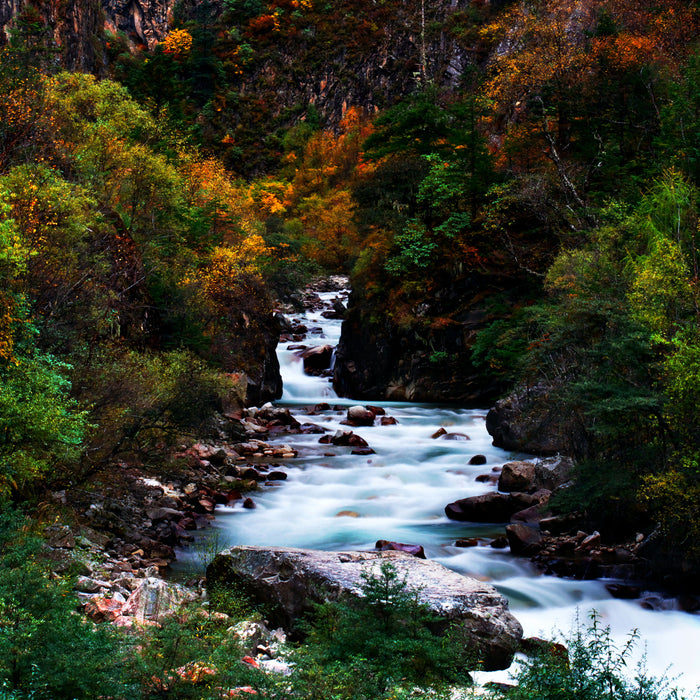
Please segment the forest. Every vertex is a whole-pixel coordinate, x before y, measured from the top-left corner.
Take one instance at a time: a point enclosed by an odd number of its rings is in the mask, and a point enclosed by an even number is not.
[[[353,289],[346,323],[357,330],[357,347],[346,344],[344,362],[372,362],[368,347],[392,348],[386,364],[364,367],[365,384],[354,383],[339,364],[335,383],[353,398],[383,400],[390,382],[420,387],[398,397],[490,407],[499,398],[519,395],[521,418],[553,432],[558,449],[576,460],[575,482],[551,504],[556,514],[579,513],[609,541],[643,532],[655,542],[649,554],[655,579],[696,593],[700,561],[700,44],[700,3],[681,0],[478,0],[449,4],[383,0],[184,0],[174,5],[167,31],[149,46],[128,33],[108,26],[89,38],[100,58],[87,70],[74,70],[40,2],[25,2],[7,25],[0,51],[0,531],[0,698],[89,698],[108,676],[102,649],[126,668],[133,653],[144,666],[101,697],[206,697],[147,681],[159,673],[145,657],[171,644],[174,668],[182,628],[165,626],[138,649],[125,649],[108,631],[79,624],[66,600],[70,577],[54,582],[36,536],[66,515],[48,496],[67,488],[91,488],[120,464],[147,465],[153,474],[171,474],[175,446],[211,436],[222,414],[279,398],[282,391],[273,353],[280,331],[273,313],[311,279],[346,273]],[[349,690],[338,651],[322,645],[328,619],[314,628],[304,661],[308,690],[257,689],[265,697],[391,697],[391,683]],[[39,621],[49,608],[67,654],[84,655],[89,671],[81,687]],[[456,681],[431,641],[429,657],[411,679]],[[216,633],[204,628],[195,641],[215,656]],[[322,686],[320,667],[332,668],[329,685]],[[21,571],[27,590],[12,591]]]

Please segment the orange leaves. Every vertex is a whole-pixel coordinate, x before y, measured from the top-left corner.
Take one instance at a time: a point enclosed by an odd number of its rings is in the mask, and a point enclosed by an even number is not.
[[[173,55],[176,58],[181,58],[188,54],[192,47],[193,39],[191,35],[187,30],[181,29],[176,29],[171,31],[161,44],[165,53]]]
[[[657,42],[649,36],[644,36],[627,33],[623,33],[617,36],[596,38],[593,42],[593,50],[599,57],[617,70],[624,71],[629,71],[647,64],[654,58],[659,56],[659,48]]]

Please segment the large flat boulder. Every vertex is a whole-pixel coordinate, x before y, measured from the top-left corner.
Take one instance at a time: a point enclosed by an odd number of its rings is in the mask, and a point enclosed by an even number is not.
[[[370,552],[330,552],[280,547],[238,546],[219,553],[207,569],[207,587],[218,586],[232,583],[241,586],[269,608],[277,611],[275,623],[290,626],[311,609],[313,603],[362,596],[363,572],[378,571],[382,562],[390,561],[402,577],[406,574],[406,587],[419,592],[419,597],[444,623],[443,630],[452,622],[461,626],[465,643],[474,654],[474,668],[492,670],[508,668],[522,636],[521,624],[509,613],[507,600],[488,584],[456,573],[433,561],[419,559],[400,551]]]

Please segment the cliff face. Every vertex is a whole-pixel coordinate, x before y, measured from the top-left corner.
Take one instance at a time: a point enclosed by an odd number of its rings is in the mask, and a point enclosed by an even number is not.
[[[71,70],[101,73],[105,71],[105,62],[103,32],[104,18],[100,0],[45,0],[37,4],[29,0],[0,0],[0,46],[6,45],[12,35],[26,31],[27,27],[43,27],[43,31],[38,37],[33,31],[33,38],[44,41],[49,50],[55,50],[59,57],[61,65]]]
[[[460,280],[453,280],[417,310],[417,316],[423,323],[403,324],[392,318],[378,301],[365,299],[361,290],[352,293],[337,350],[334,371],[334,386],[340,395],[365,400],[390,400],[428,402],[453,402],[474,406],[490,405],[503,388],[487,378],[471,361],[471,352],[477,332],[491,320],[485,305],[484,295],[479,292],[480,286],[488,287],[494,280],[468,277]]]
[[[55,50],[60,58],[60,64],[68,70],[89,72],[100,74],[106,72],[105,43],[105,31],[112,33],[124,33],[133,46],[152,48],[167,35],[176,0],[91,0],[44,0],[40,2],[29,0],[0,0],[0,46],[5,45],[14,34],[25,31],[25,27],[32,26],[33,38],[43,41],[50,50]],[[44,27],[37,37],[34,27]]]
[[[133,45],[146,47],[151,49],[167,35],[172,18],[172,12],[177,0],[145,0],[141,3],[137,0],[102,0],[102,5],[105,17],[104,25],[106,30],[112,33],[123,32]]]

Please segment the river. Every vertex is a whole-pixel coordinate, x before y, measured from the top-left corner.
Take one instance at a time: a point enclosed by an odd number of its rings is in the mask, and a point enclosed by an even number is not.
[[[656,676],[668,670],[674,684],[692,693],[700,687],[700,617],[672,609],[645,610],[639,602],[613,599],[602,581],[578,581],[540,575],[526,559],[512,556],[508,550],[483,546],[460,548],[453,545],[457,538],[476,537],[486,541],[503,533],[503,526],[473,525],[447,520],[443,507],[451,501],[497,488],[493,485],[477,482],[475,477],[519,456],[493,447],[485,426],[486,411],[431,405],[375,402],[399,422],[393,425],[353,428],[377,453],[363,456],[350,454],[350,448],[319,444],[319,435],[283,436],[280,440],[297,448],[299,456],[283,465],[289,479],[254,496],[256,508],[248,511],[239,506],[218,509],[216,526],[221,540],[228,544],[272,545],[327,549],[372,549],[378,538],[423,545],[427,556],[461,573],[489,581],[510,600],[511,609],[523,625],[525,636],[553,637],[559,631],[569,633],[577,616],[586,623],[590,611],[595,610],[621,646],[634,628],[639,632],[638,656],[646,650],[648,669]],[[300,422],[312,421],[332,431],[349,428],[340,424],[345,416],[344,408],[359,402],[337,398],[327,378],[306,376],[298,354],[283,343],[278,350],[285,392],[279,404],[290,408]],[[303,345],[338,344],[341,321],[323,319],[318,311],[297,317],[313,330],[303,341]],[[442,426],[450,433],[461,433],[470,439],[434,439],[430,436]],[[333,408],[309,417],[307,409],[321,402],[328,402]],[[481,674],[478,680],[508,680],[508,672]],[[647,600],[658,608],[673,606],[673,601],[660,596]],[[475,453],[487,457],[484,467],[467,464]],[[320,294],[326,302],[336,297],[335,292]]]

